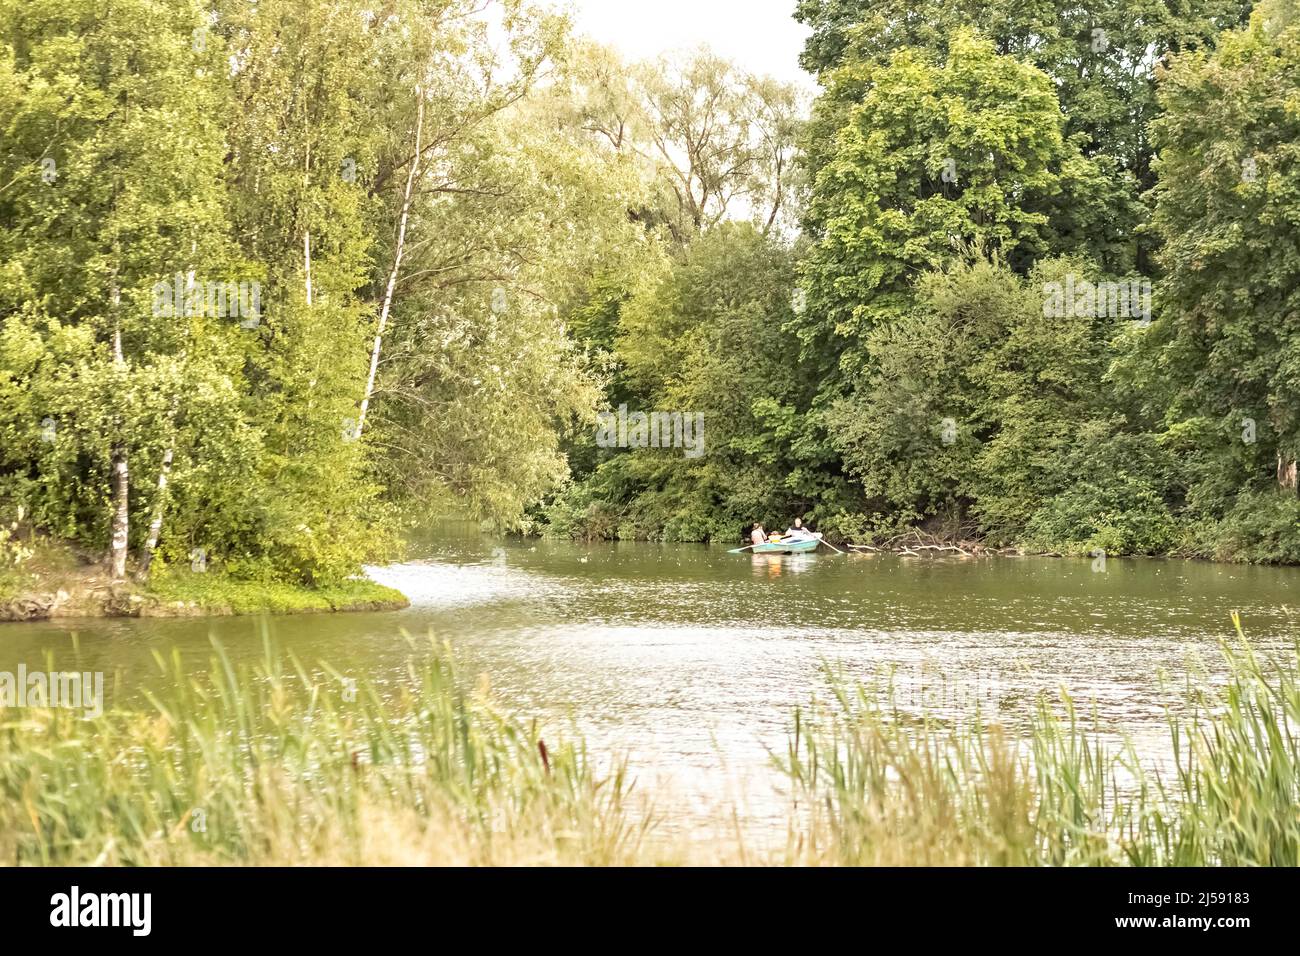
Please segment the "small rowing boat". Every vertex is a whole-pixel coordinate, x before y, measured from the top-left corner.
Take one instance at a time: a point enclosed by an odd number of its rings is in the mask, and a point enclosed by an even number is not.
[[[731,550],[729,553],[736,554],[744,553],[761,554],[784,554],[807,553],[815,551],[822,543],[821,537],[819,535],[810,538],[770,541],[760,545],[755,545]]]

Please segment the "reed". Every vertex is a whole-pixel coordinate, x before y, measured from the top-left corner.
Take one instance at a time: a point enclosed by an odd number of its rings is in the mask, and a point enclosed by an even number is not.
[[[1072,699],[1039,700],[1026,726],[1016,733],[979,717],[955,726],[925,715],[914,717],[900,707],[890,686],[850,686],[832,677],[828,700],[796,715],[787,750],[777,761],[791,785],[795,805],[785,862],[863,865],[1137,865],[1141,866],[1296,865],[1300,858],[1300,750],[1300,693],[1295,676],[1300,651],[1283,661],[1260,662],[1237,624],[1238,641],[1222,645],[1228,679],[1221,689],[1202,687],[1188,697],[1190,710],[1166,714],[1174,771],[1164,773],[1140,761],[1131,743],[1111,747],[1095,721],[1082,720]]]
[[[1227,683],[1201,687],[1167,717],[1172,769],[1154,770],[1127,744],[1116,745],[1067,697],[1036,702],[1025,723],[1011,728],[976,714],[958,723],[906,712],[889,686],[829,680],[830,694],[795,713],[787,746],[775,761],[791,798],[788,839],[777,849],[753,841],[744,829],[701,845],[659,835],[654,807],[635,788],[625,759],[591,755],[579,735],[512,719],[458,678],[445,647],[416,648],[401,686],[352,685],[329,668],[311,670],[267,644],[259,665],[238,669],[216,642],[207,669],[193,675],[177,654],[155,656],[166,691],[148,695],[147,707],[118,707],[90,719],[75,711],[35,707],[0,711],[0,863],[41,865],[404,864],[634,864],[748,862],[806,865],[1296,865],[1300,860],[1299,650],[1284,661],[1261,661],[1238,631],[1238,640],[1223,646]]]
[[[0,860],[20,864],[176,864],[437,862],[614,864],[638,859],[653,816],[634,801],[626,764],[616,760],[599,772],[582,743],[553,737],[499,714],[483,696],[464,690],[442,648],[420,656],[401,688],[385,697],[375,685],[349,684],[338,675],[314,675],[268,646],[259,666],[237,670],[218,643],[206,672],[190,677],[178,654],[156,657],[170,690],[149,696],[148,710],[113,710],[91,720],[69,710],[34,708],[0,713]]]

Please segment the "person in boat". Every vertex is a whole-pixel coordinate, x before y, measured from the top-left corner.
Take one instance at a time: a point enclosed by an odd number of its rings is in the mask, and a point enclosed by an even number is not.
[[[809,540],[815,536],[805,528],[801,518],[795,518],[793,524],[785,533],[784,538],[788,540],[798,541]]]
[[[761,522],[754,524],[753,528],[750,534],[752,545],[759,545],[767,543],[767,538]]]

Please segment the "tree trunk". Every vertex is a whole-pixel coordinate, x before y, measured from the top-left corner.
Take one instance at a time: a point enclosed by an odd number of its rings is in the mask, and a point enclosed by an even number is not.
[[[1298,476],[1297,461],[1279,453],[1277,457],[1277,481],[1280,486],[1295,493],[1300,492],[1298,485]]]
[[[125,577],[129,534],[129,474],[126,445],[119,443],[113,446],[111,454],[111,478],[113,510],[111,525],[110,565],[112,578],[119,581]],[[113,275],[110,296],[110,306],[114,315],[113,362],[118,369],[125,369],[125,363],[120,322],[120,290],[116,274]]]
[[[355,437],[360,438],[364,428],[377,377],[377,370],[384,336],[391,309],[392,301],[402,259],[414,187],[418,174],[422,151],[422,133],[424,114],[424,89],[420,87],[416,89],[418,95],[414,153],[409,170],[403,198],[394,257],[387,281],[371,355],[368,377],[358,415]]]
[[[163,522],[167,498],[167,488],[174,455],[174,447],[169,447],[165,452],[161,465],[147,538],[140,555],[140,574],[142,578],[148,575],[154,552],[157,547]]]
[[[304,252],[305,274],[306,303],[309,308],[312,304],[311,253],[310,236],[309,229],[304,232]]]
[[[311,218],[304,211],[303,216],[303,268],[307,276],[307,307],[311,309],[312,299],[312,231]],[[312,183],[312,144],[308,143],[303,162],[303,203],[308,203],[307,199]]]
[[[124,446],[114,446],[111,462],[113,512],[111,542],[111,574],[116,581],[126,577],[126,565],[129,536],[129,477],[127,455]]]

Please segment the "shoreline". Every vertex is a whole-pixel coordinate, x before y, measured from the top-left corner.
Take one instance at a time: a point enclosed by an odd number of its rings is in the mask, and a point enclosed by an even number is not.
[[[401,610],[410,606],[409,599],[398,591],[364,577],[354,578],[340,584],[317,588],[289,584],[239,580],[217,575],[169,574],[148,582],[112,581],[95,571],[74,576],[65,574],[35,575],[36,580],[13,589],[0,589],[0,623],[30,623],[48,621],[120,618],[227,617],[267,613],[276,614],[346,613]]]

